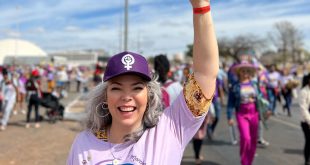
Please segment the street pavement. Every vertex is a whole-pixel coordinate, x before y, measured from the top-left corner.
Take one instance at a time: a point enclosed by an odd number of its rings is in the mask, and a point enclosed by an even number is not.
[[[303,133],[300,127],[300,119],[301,117],[296,104],[293,104],[293,116],[289,117],[278,109],[280,113],[275,117],[271,117],[268,123],[268,130],[264,130],[264,138],[270,142],[270,145],[267,147],[258,146],[257,152],[253,165],[303,165],[303,152],[304,138]],[[212,141],[207,139],[204,140],[204,144],[202,148],[202,154],[204,158],[203,164],[210,165],[236,165],[240,164],[239,151],[239,144],[235,145],[231,145],[229,134],[229,130],[227,124],[226,116],[223,112],[221,120],[216,130]],[[182,164],[187,165],[194,165],[194,157],[192,145],[193,144],[189,144],[186,149],[184,155]]]
[[[85,104],[85,96],[75,92],[70,92],[68,98],[60,100],[67,107],[64,121],[58,121],[54,125],[45,120],[42,123],[40,128],[25,128],[25,115],[21,114],[12,116],[6,131],[0,132],[0,164],[7,165],[11,164],[18,165],[54,165],[65,164],[66,159],[75,135],[83,129],[82,122],[76,121],[86,116],[83,108]],[[266,148],[259,147],[254,161],[254,165],[303,165],[302,149],[304,144],[304,139],[303,134],[300,128],[300,114],[296,104],[293,104],[292,117],[288,117],[278,108],[279,113],[276,117],[272,117],[268,122],[269,129],[264,131],[264,138],[270,142],[270,146]],[[239,165],[239,146],[231,144],[229,136],[226,116],[223,110],[221,118],[212,140],[205,139],[202,150],[202,154],[204,158],[203,164],[210,165]],[[194,165],[194,156],[191,142],[185,150],[182,165]],[[43,116],[45,109],[41,108],[40,112]]]

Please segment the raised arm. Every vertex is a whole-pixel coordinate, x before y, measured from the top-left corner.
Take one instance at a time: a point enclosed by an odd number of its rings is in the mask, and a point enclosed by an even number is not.
[[[207,98],[211,98],[214,93],[216,83],[215,83],[219,68],[219,62],[218,47],[215,33],[213,25],[212,17],[210,12],[202,14],[193,14],[194,34],[193,57],[194,66],[193,66],[195,78],[202,90],[202,91]],[[193,8],[199,8],[211,5],[209,0],[190,0]]]

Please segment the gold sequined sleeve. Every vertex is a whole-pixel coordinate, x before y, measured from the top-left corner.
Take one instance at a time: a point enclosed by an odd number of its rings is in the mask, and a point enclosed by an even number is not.
[[[214,95],[209,99],[204,96],[200,87],[196,81],[194,77],[194,74],[191,74],[188,79],[188,80],[184,85],[183,91],[185,100],[187,105],[189,109],[195,117],[201,116],[206,113],[207,113],[212,102],[213,97]]]
[[[102,130],[101,130],[94,132],[94,135],[99,139],[105,141],[107,141],[108,137],[106,129]]]

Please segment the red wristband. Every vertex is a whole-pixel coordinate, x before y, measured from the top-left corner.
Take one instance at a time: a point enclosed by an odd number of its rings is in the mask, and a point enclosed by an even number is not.
[[[193,8],[193,13],[196,14],[204,14],[210,11],[210,6],[203,6],[205,7]]]

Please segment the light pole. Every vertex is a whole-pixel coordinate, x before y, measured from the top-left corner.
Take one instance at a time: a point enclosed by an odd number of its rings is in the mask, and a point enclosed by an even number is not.
[[[123,16],[122,18],[123,14],[120,15],[119,26],[119,52],[123,51]]]
[[[128,0],[125,0],[125,5],[124,20],[124,29],[125,27],[124,32],[124,50],[127,51],[128,49],[127,45],[128,47]]]
[[[15,17],[16,21],[16,27],[15,42],[15,48],[14,52],[15,50],[14,54],[12,63],[14,67],[16,63],[17,52],[18,50],[18,43],[19,31],[18,18],[19,6],[16,6],[16,19]]]

